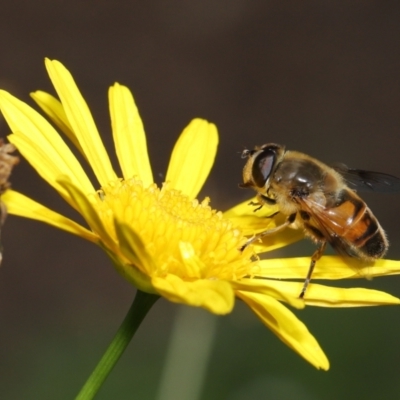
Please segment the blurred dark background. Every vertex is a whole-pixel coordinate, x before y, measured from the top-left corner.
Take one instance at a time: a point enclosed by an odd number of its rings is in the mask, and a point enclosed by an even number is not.
[[[38,89],[53,91],[43,64],[44,56],[61,60],[72,72],[93,113],[110,153],[113,152],[107,103],[107,87],[117,81],[132,89],[145,125],[154,174],[162,181],[173,144],[181,130],[194,117],[203,117],[217,124],[221,136],[217,161],[201,196],[210,195],[214,207],[224,210],[252,194],[238,189],[243,161],[238,153],[244,148],[271,141],[313,155],[327,162],[341,161],[354,167],[382,171],[400,176],[400,3],[396,1],[203,1],[51,1],[2,2],[0,17],[0,86],[32,104],[28,93]],[[134,289],[117,275],[103,252],[87,242],[37,222],[9,217],[2,233],[5,254],[0,273],[0,399],[72,399],[97,362],[123,318],[134,296]],[[271,334],[241,303],[231,315],[219,319],[201,399],[246,399],[399,399],[400,310],[395,307],[352,309],[307,309],[297,313],[317,338],[332,363],[330,372],[316,371]],[[161,299],[149,314],[131,345],[101,391],[97,399],[154,399],[166,354],[171,327],[178,307]],[[400,196],[372,194],[364,197],[387,231],[392,245],[388,257],[400,259]],[[63,213],[70,210],[23,160],[12,176],[13,187]],[[400,296],[400,277],[350,282],[356,286],[378,288]],[[310,255],[314,247],[305,241],[280,254]],[[8,134],[8,126],[0,119],[1,136]]]

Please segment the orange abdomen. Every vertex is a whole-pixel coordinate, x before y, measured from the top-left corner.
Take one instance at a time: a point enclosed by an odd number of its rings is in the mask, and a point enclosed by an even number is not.
[[[388,243],[384,233],[378,221],[366,204],[360,199],[356,193],[347,188],[342,190],[335,203],[332,207],[327,210],[327,214],[329,215],[330,229],[338,235],[347,241],[354,247],[361,258],[372,259],[381,258],[386,252],[388,247]]]

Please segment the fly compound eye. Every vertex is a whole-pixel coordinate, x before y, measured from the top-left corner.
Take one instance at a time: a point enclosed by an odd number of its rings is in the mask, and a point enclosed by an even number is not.
[[[271,174],[275,162],[276,156],[274,151],[270,149],[265,149],[258,155],[256,157],[253,164],[253,179],[257,186],[258,187],[263,187]]]

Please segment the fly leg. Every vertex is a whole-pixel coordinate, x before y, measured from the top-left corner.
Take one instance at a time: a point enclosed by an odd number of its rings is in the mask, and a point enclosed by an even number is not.
[[[310,266],[301,292],[299,296],[299,298],[303,298],[310,282],[311,281],[311,277],[316,263],[321,257],[325,250],[327,243],[328,242],[325,241],[321,242],[318,248],[313,254],[311,260]]]
[[[262,194],[258,193],[256,197],[256,198],[258,201],[256,202],[250,201],[249,205],[258,206],[258,207],[253,210],[255,212],[259,210],[263,207],[264,204],[274,205],[276,204],[276,200]],[[280,212],[279,211],[275,213],[271,216],[273,216]]]
[[[263,238],[265,236],[271,235],[281,231],[282,230],[286,229],[289,225],[293,223],[296,217],[296,213],[292,214],[291,214],[283,224],[276,227],[272,229],[261,232],[253,237],[247,240],[245,244],[241,246],[239,250],[242,251],[251,244],[258,240]]]

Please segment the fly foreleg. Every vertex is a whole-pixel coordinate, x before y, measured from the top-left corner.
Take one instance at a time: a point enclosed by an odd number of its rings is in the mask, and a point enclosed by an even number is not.
[[[251,244],[263,238],[263,237],[278,233],[279,232],[285,229],[290,225],[293,223],[296,218],[296,213],[295,213],[291,215],[290,215],[284,223],[272,229],[261,232],[246,241],[246,242],[241,248],[240,246],[240,251],[242,251]]]

